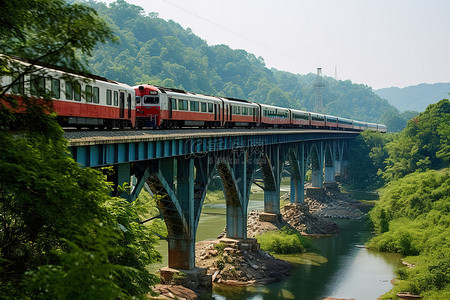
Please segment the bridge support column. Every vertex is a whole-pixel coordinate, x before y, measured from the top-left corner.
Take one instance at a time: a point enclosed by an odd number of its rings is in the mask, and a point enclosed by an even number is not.
[[[348,174],[348,154],[349,156],[348,150],[349,152],[348,144],[345,142],[343,142],[343,147],[341,161],[341,177],[346,178]],[[345,150],[344,148],[345,146]]]
[[[335,179],[339,181],[341,177],[342,173],[342,160],[343,154],[344,142],[339,140],[335,142],[335,159],[334,163],[335,167]]]
[[[315,199],[321,201],[322,201],[325,195],[325,191],[323,187],[324,158],[324,142],[314,142],[309,149],[311,165],[311,172],[312,170],[311,179],[311,187],[306,189],[306,196],[311,199]]]
[[[325,151],[325,162],[324,181],[326,183],[334,183],[335,181],[335,171],[333,155],[330,145],[327,145]]]
[[[311,153],[312,178],[311,176],[312,183],[312,187],[321,188],[322,188],[323,184],[323,169],[324,157],[324,153],[323,149],[324,147],[322,142],[319,142],[312,146]]]
[[[177,183],[176,196],[179,202],[183,214],[187,224],[186,232],[180,235],[169,238],[169,266],[172,267],[184,269],[191,269],[195,267],[195,236],[196,232],[194,214],[194,159],[192,158],[187,159],[183,158],[177,160]]]
[[[294,149],[291,150],[289,158],[291,168],[290,195],[290,202],[294,204],[299,203],[304,203],[304,180],[306,172],[305,151],[305,145],[302,143],[301,145],[297,145]]]
[[[238,153],[234,153],[229,157],[224,156],[217,166],[223,185],[227,208],[226,231],[226,237],[236,239],[247,239],[247,212],[249,197],[249,193],[254,172],[254,162],[252,161],[253,157],[249,155],[248,150],[243,150]]]
[[[187,157],[169,158],[161,159],[156,172],[150,175],[146,182],[157,199],[158,207],[163,217],[167,227],[168,233],[167,239],[168,243],[169,263],[169,268],[177,269],[190,270],[195,269],[195,239],[202,206],[208,185],[215,166],[214,164],[208,164],[208,156],[205,155],[200,157]]]
[[[264,212],[272,214],[280,215],[280,188],[282,175],[281,174],[283,169],[284,163],[284,153],[280,151],[281,145],[275,145],[268,147],[267,154],[263,156],[261,166],[263,172],[264,186]]]

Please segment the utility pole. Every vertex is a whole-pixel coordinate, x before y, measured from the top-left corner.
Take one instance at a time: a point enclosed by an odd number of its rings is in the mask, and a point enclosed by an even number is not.
[[[325,85],[324,86],[322,75],[322,70],[321,68],[317,68],[317,73],[316,80],[314,85],[315,89],[316,97],[314,108],[314,112],[318,112],[319,113],[324,112],[323,101],[323,89]]]

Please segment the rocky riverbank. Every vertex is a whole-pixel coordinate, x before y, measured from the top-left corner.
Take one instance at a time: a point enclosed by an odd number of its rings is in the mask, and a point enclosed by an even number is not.
[[[268,253],[261,250],[256,239],[251,238],[242,241],[232,239],[222,238],[217,240],[200,242],[196,244],[196,265],[207,269],[208,274],[212,274],[212,281],[223,284],[244,286],[253,285],[260,285],[280,280],[290,274],[292,269],[292,265],[285,261],[275,258]]]

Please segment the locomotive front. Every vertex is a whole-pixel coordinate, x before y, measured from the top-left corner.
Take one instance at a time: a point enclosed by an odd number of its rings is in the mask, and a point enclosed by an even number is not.
[[[136,128],[149,127],[161,127],[161,118],[160,95],[160,91],[156,87],[148,85],[140,85],[134,87],[136,95]]]

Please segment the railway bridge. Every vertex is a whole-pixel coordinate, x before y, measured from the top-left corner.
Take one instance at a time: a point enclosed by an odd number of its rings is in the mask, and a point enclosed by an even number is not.
[[[283,169],[287,169],[290,175],[290,203],[300,203],[304,202],[304,188],[305,176],[308,169],[312,170],[312,189],[320,190],[324,184],[334,183],[335,177],[345,173],[348,140],[356,137],[358,133],[338,130],[274,129],[256,129],[214,130],[186,129],[169,131],[104,131],[66,132],[70,151],[74,159],[84,167],[94,167],[113,166],[115,171],[113,182],[116,187],[125,183],[131,183],[131,189],[127,192],[117,191],[117,195],[132,201],[136,199],[144,186],[157,196],[158,207],[167,226],[168,236],[169,268],[191,270],[195,269],[195,247],[196,233],[205,196],[212,177],[219,175],[222,181],[226,202],[226,238],[245,240],[247,236],[247,212],[251,183],[257,183],[264,191],[264,212],[280,218],[280,185]]]

